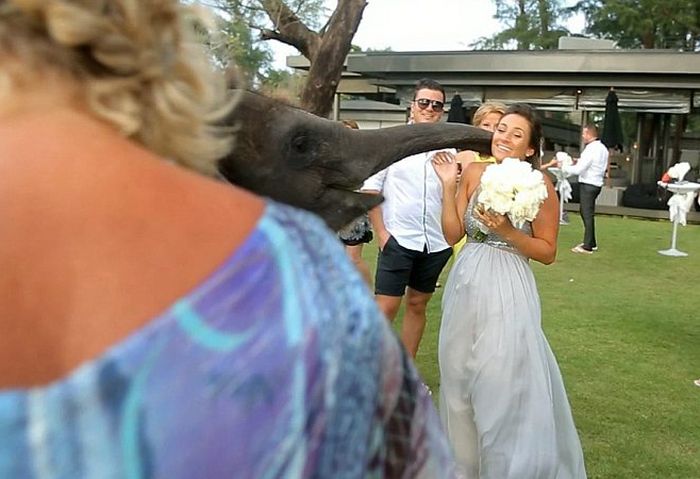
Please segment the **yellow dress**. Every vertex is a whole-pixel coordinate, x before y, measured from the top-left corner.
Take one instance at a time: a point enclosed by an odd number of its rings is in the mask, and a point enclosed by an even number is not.
[[[473,162],[482,163],[495,163],[496,161],[493,156],[486,156],[482,157],[478,152],[474,152],[474,158]],[[453,246],[453,258],[455,258],[465,244],[467,240],[466,234],[458,243]]]

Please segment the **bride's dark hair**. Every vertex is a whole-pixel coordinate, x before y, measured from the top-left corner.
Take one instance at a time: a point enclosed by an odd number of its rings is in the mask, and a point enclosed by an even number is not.
[[[533,155],[527,156],[526,159],[529,163],[534,164],[534,160],[539,158],[542,139],[543,138],[542,125],[538,115],[533,107],[524,103],[514,103],[507,108],[503,116],[506,116],[512,114],[518,115],[527,120],[530,126],[531,130],[529,145],[534,151]]]

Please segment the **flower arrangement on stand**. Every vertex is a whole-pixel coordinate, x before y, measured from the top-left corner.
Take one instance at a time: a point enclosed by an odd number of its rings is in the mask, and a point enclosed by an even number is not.
[[[672,166],[662,177],[661,181],[665,183],[682,182],[685,175],[689,172],[691,168],[689,162],[679,162]]]
[[[555,154],[555,157],[557,161],[559,167],[565,167],[572,166],[574,163],[572,158],[568,153],[561,151],[560,151]]]
[[[564,172],[563,168],[571,166],[575,163],[572,158],[567,152],[560,151],[555,154],[555,158],[558,166],[555,175],[557,182],[555,188],[565,203],[572,199],[572,189],[571,185],[567,179],[569,175]]]
[[[691,186],[695,184],[684,181],[685,175],[690,171],[691,167],[688,162],[679,162],[674,165],[663,175],[661,181],[657,183],[661,188],[675,192],[668,201],[670,220],[674,222],[678,219],[678,223],[686,226],[686,217],[692,206],[697,190]],[[676,189],[684,185],[692,187],[685,191]]]

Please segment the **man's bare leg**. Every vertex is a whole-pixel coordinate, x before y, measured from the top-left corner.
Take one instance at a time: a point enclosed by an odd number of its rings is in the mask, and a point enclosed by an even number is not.
[[[432,293],[425,293],[417,291],[409,287],[406,294],[406,308],[403,320],[401,336],[406,349],[413,358],[415,358],[424,330],[426,323],[426,307],[428,302],[432,296]]]
[[[397,314],[402,300],[402,296],[392,296],[376,294],[375,299],[380,309],[384,314],[389,321],[393,322]]]
[[[362,256],[363,244],[348,246],[345,247],[346,252],[350,258],[352,262],[361,274],[370,288],[372,285],[372,276],[368,265],[365,261]]]

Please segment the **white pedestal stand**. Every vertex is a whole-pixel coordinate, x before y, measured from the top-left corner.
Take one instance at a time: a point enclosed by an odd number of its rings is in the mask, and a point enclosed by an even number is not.
[[[693,193],[700,190],[700,184],[691,182],[667,183],[659,181],[657,184],[662,187],[667,189],[675,194],[680,194]],[[658,253],[666,256],[679,257],[683,257],[688,256],[688,254],[677,249],[677,232],[680,221],[679,215],[676,215],[673,222],[672,238],[671,243],[671,249],[659,250]]]
[[[570,194],[571,188],[567,178],[573,175],[571,175],[563,172],[561,168],[557,167],[549,167],[548,169],[555,177],[557,181],[555,188],[559,195],[559,225],[566,225],[569,223],[563,220],[564,207],[564,203],[568,202],[567,193]],[[566,182],[566,187],[564,182]]]

